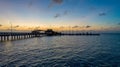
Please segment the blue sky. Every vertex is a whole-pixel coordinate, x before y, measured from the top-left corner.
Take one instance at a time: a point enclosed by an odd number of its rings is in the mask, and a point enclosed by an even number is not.
[[[0,0],[0,29],[5,28],[10,25],[8,24],[11,22],[14,26],[16,25],[28,27],[34,27],[38,26],[45,27],[43,26],[48,27],[52,26],[61,27],[61,26],[66,27],[70,26],[72,27],[77,26],[79,30],[82,27],[84,27],[88,25],[90,26],[90,29],[88,30],[103,30],[104,28],[104,31],[119,31],[120,29],[120,9],[120,0]]]

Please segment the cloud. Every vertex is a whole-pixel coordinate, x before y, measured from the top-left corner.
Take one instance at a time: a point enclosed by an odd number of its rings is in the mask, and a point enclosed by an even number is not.
[[[56,18],[57,18],[61,16],[60,14],[57,14],[53,17]]]
[[[17,28],[21,26],[17,25],[13,28]]]
[[[86,18],[88,16],[81,16],[81,18]]]
[[[0,27],[4,25],[0,24]]]
[[[28,29],[32,29],[30,26]]]
[[[53,7],[53,5],[58,4],[59,5],[63,3],[63,0],[51,0],[51,2],[48,7],[51,8],[49,7]]]
[[[28,7],[31,7],[33,4],[31,1],[28,5]]]
[[[31,0],[28,4],[28,6],[29,8],[33,6],[33,4],[34,0]]]
[[[94,7],[90,7],[91,12],[92,11],[95,11],[97,9]]]
[[[62,27],[58,27],[61,29],[66,28],[64,26],[60,26]]]
[[[58,13],[53,17],[55,18],[61,17],[68,14],[68,11],[64,11],[64,12],[60,14]]]
[[[107,14],[104,12],[100,13],[99,12],[99,16],[105,16]]]
[[[74,28],[88,28],[93,27],[88,25],[86,26],[80,26],[76,25],[76,26],[71,27]]]
[[[51,1],[55,4],[62,4],[63,2],[63,0],[53,0]]]
[[[40,26],[34,28],[36,29],[36,30],[40,28]]]
[[[120,22],[117,24],[120,25]]]
[[[88,25],[84,28],[89,28],[92,27]]]
[[[72,28],[79,28],[79,26],[75,25],[77,26],[73,26]]]
[[[68,13],[68,11],[64,11],[64,15],[67,15]]]

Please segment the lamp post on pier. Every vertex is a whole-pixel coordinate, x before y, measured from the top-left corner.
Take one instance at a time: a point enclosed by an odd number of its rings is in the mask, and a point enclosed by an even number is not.
[[[11,30],[10,32],[12,33],[12,24],[10,21],[10,28],[11,26],[10,30]]]
[[[10,39],[13,40],[12,33],[12,23],[10,21],[10,37],[11,35]]]

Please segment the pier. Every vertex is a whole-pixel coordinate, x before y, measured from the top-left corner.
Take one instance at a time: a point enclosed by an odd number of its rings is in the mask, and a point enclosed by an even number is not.
[[[20,33],[16,32],[11,32],[13,33],[9,32],[0,32],[0,42],[7,41],[17,40],[30,38],[35,37],[35,34],[29,33],[22,33],[18,32]]]
[[[31,38],[35,37],[48,36],[59,36],[57,35],[61,36],[63,35],[76,36],[84,35],[87,36],[95,36],[93,35],[98,36],[101,34],[93,33],[66,33],[56,32],[51,29],[49,29],[45,31],[41,30],[35,30],[31,32],[27,33],[23,32],[0,32],[0,42],[9,41],[17,40]],[[42,33],[40,32],[43,31]]]

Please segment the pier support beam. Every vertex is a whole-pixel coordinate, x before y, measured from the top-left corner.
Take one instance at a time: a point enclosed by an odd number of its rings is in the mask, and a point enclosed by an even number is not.
[[[3,40],[3,36],[1,36],[1,43]]]

